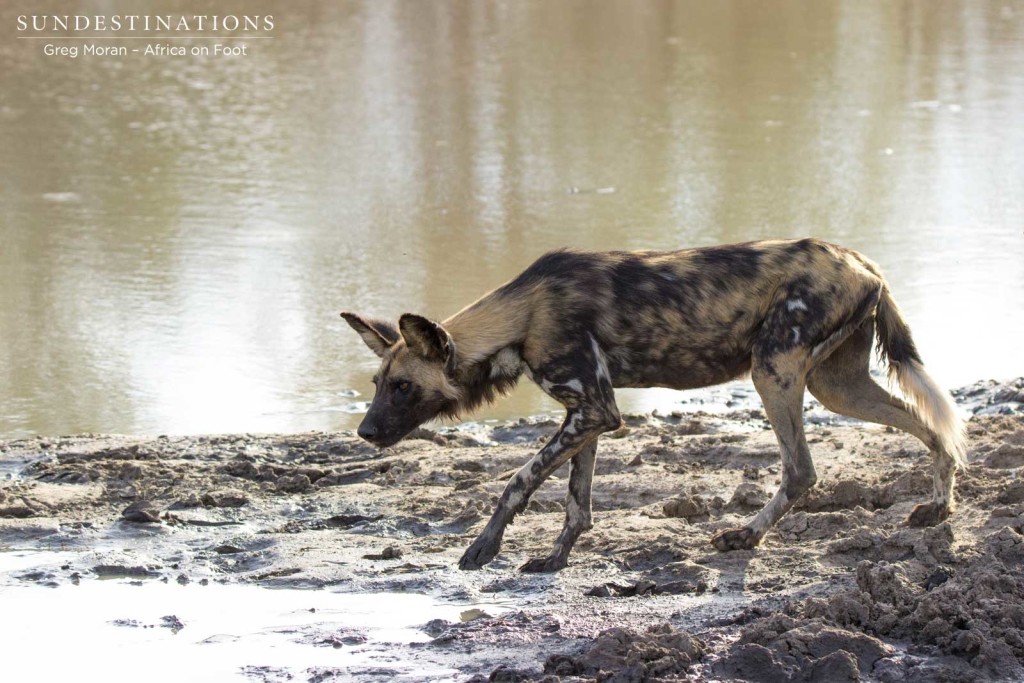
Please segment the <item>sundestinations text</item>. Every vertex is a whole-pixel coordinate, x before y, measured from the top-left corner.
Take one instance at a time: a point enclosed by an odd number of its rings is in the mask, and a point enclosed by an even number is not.
[[[211,32],[224,31],[269,32],[274,29],[274,17],[269,15],[68,15],[19,15],[16,23],[18,32],[54,33],[69,32],[162,32]]]

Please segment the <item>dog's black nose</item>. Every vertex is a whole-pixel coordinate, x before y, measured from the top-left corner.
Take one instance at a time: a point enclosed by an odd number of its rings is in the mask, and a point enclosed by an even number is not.
[[[368,425],[364,423],[358,427],[357,433],[359,437],[369,442],[373,443],[377,436],[376,426]]]

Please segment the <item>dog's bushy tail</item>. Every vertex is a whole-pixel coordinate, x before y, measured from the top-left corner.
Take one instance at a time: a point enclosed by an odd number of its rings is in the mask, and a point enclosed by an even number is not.
[[[951,456],[959,468],[966,468],[966,451],[965,426],[949,394],[941,388],[925,370],[911,335],[911,331],[887,286],[883,285],[876,315],[876,333],[879,345],[879,354],[883,362],[887,363],[890,380],[895,380],[910,401],[915,413],[938,438],[940,448]]]

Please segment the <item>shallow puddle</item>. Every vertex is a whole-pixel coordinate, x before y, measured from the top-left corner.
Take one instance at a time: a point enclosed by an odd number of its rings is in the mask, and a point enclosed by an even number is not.
[[[22,479],[21,473],[27,463],[21,461],[9,460],[0,460],[0,482],[18,480]]]
[[[426,595],[402,593],[351,594],[322,590],[271,589],[245,585],[181,585],[156,581],[83,580],[81,584],[48,588],[35,585],[0,585],[0,604],[5,614],[18,616],[0,620],[0,642],[4,643],[3,667],[5,680],[35,680],[45,670],[47,680],[130,680],[143,676],[147,681],[268,680],[306,679],[313,671],[334,671],[340,680],[373,669],[397,680],[445,680],[456,672],[414,660],[408,645],[432,639],[420,627],[435,618],[455,622],[468,610],[480,609],[494,616],[508,609],[499,605],[446,604]],[[19,572],[60,559],[60,553],[0,552],[0,572]]]

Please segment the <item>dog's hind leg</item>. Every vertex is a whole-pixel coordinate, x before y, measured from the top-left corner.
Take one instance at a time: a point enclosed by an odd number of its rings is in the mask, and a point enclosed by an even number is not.
[[[782,353],[755,355],[752,364],[752,380],[763,402],[766,414],[774,430],[780,447],[783,469],[781,486],[774,496],[752,521],[742,528],[724,530],[713,537],[711,543],[720,551],[752,548],[758,545],[766,533],[816,481],[816,475],[804,434],[802,416],[802,402],[805,385],[806,368],[810,353],[807,348],[798,347]]]
[[[892,395],[873,380],[869,373],[869,361],[874,338],[873,321],[868,320],[808,376],[808,389],[827,409],[840,414],[867,421],[891,426],[917,437],[929,448],[933,461],[933,498],[931,502],[917,505],[907,521],[913,526],[930,526],[945,520],[952,511],[956,464],[954,457],[943,448],[941,441],[914,413],[908,404]]]
[[[566,517],[564,525],[549,557],[533,559],[524,564],[520,569],[525,572],[550,572],[557,571],[567,566],[569,555],[576,541],[583,532],[592,528],[591,491],[596,458],[597,439],[588,443],[572,458],[568,494],[566,500]]]

